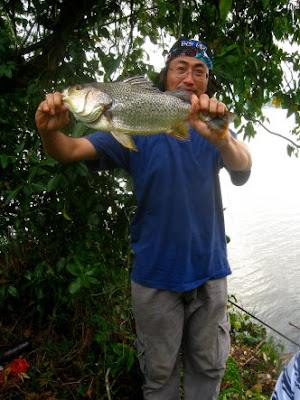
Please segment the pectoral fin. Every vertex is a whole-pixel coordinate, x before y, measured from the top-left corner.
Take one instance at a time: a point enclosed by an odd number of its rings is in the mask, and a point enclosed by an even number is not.
[[[179,123],[166,132],[169,135],[177,139],[182,140],[189,140],[190,134],[189,136],[189,131],[188,126],[183,122],[181,122]]]
[[[136,147],[134,142],[130,136],[122,132],[115,131],[111,131],[111,133],[116,140],[125,147],[131,149],[129,150],[138,151]]]

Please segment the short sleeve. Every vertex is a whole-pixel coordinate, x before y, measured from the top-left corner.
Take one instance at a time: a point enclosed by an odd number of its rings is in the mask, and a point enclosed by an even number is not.
[[[94,172],[101,170],[117,168],[124,168],[125,170],[129,170],[129,154],[130,150],[121,145],[113,136],[109,133],[99,131],[86,136],[84,137],[91,142],[95,148],[99,156],[98,160],[92,161],[86,161],[87,166]]]

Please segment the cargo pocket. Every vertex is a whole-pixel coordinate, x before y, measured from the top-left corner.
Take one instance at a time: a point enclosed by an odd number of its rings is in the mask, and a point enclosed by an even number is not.
[[[225,319],[219,324],[218,329],[218,367],[221,368],[225,368],[226,364],[226,361],[229,355],[230,351],[231,342],[230,341],[230,324],[228,319],[228,315],[226,313],[226,319]]]

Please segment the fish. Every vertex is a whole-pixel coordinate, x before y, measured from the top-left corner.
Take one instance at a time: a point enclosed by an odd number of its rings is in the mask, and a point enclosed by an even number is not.
[[[111,133],[117,141],[126,147],[134,151],[138,151],[131,136],[159,134],[163,132],[179,140],[189,140],[189,129],[186,122],[189,116],[189,112],[191,105],[189,92],[178,90],[162,92],[144,77],[138,76],[115,82],[96,82],[72,85],[62,91],[62,102],[74,116],[76,120],[80,121],[87,127]],[[229,124],[234,119],[234,114],[227,111],[224,118],[211,118],[202,114],[198,116],[221,136],[226,132]]]

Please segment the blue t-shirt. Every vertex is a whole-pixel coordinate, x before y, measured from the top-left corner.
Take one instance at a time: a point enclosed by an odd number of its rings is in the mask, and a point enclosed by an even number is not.
[[[95,147],[100,157],[93,165],[93,170],[109,169],[121,166],[132,175],[137,203],[137,209],[131,225],[131,245],[134,251],[134,260],[131,278],[136,282],[147,287],[177,291],[187,291],[202,285],[208,280],[222,278],[231,273],[227,258],[226,242],[220,186],[218,174],[223,162],[219,150],[191,128],[189,141],[178,140],[164,133],[146,136],[133,136],[138,152],[131,151],[121,145],[109,133],[97,132],[86,137]],[[247,179],[247,174],[237,175],[231,177],[235,184],[243,184]]]

